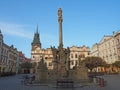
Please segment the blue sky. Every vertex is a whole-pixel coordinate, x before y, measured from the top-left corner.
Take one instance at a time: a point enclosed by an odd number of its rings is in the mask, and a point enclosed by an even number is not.
[[[81,46],[85,45],[90,47],[91,48],[93,44],[100,41],[104,35],[112,35],[113,31],[117,32],[120,28],[120,0],[0,0],[0,28],[4,36],[4,42],[9,45],[14,45],[19,51],[23,51],[24,54],[28,57],[30,57],[31,49],[31,43],[33,39],[34,32],[36,31],[37,24],[38,24],[40,36],[40,40],[42,44],[42,48],[48,48],[52,45],[57,47],[58,45],[58,20],[57,11],[59,7],[61,7],[63,11],[63,37],[64,47],[76,45],[77,46]]]

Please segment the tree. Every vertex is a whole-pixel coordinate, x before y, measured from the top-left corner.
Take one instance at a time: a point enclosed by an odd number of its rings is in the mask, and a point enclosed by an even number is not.
[[[115,66],[117,71],[118,72],[119,72],[120,66],[120,61],[117,61],[113,63],[112,66]]]
[[[112,64],[112,65],[118,67],[116,68],[120,68],[120,61],[117,61]]]
[[[32,65],[31,64],[32,68],[34,68],[38,65],[36,64],[38,63],[35,62],[31,63]]]
[[[103,59],[99,57],[86,57],[85,60],[82,61],[84,62],[86,67],[90,69],[90,71],[94,70],[92,69],[100,66],[104,66],[106,63],[107,62],[103,61]]]

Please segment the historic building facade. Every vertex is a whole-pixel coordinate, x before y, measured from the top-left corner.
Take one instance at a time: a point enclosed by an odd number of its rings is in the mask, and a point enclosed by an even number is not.
[[[42,59],[44,59],[48,69],[53,69],[53,53],[51,48],[47,48],[44,53],[44,58]]]
[[[79,64],[79,60],[84,60],[85,58],[86,57],[90,55],[90,48],[85,46],[79,47],[75,46],[71,46],[73,47],[70,47],[70,68],[73,68],[74,66]]]
[[[116,45],[118,57],[118,60],[120,60],[120,30],[115,33],[113,35]]]
[[[116,44],[117,46],[116,41],[113,34],[112,36],[104,36],[100,42],[93,45],[91,54],[92,56],[96,56],[100,57],[104,60],[105,60],[107,64],[111,64],[115,62],[116,61],[118,61],[118,52]]]
[[[31,52],[31,63],[34,63],[34,61],[37,65],[41,60],[42,58],[46,64],[47,68],[49,69],[53,69],[53,61],[54,57],[53,59],[53,53],[51,48],[44,49],[43,50],[41,46],[40,37],[38,31],[38,26],[36,32],[34,35],[33,42],[32,40],[31,47],[32,45]],[[75,46],[71,46],[73,47],[70,47],[70,58],[69,56],[70,60],[70,68],[72,68],[77,64],[79,63],[79,60],[82,60],[86,57],[90,55],[90,48],[85,46],[79,47]],[[61,35],[61,33],[59,34]],[[59,37],[61,38],[63,37]],[[60,42],[62,42],[61,40]]]
[[[19,73],[24,73],[24,70],[22,68],[22,64],[26,62],[26,58],[23,52],[21,51],[19,51],[19,66],[18,64],[19,68],[19,70],[18,68]]]
[[[34,33],[34,38],[32,43],[31,44],[32,47],[31,52],[31,60],[32,64],[34,62],[39,62],[42,58],[44,55],[44,51],[41,47],[41,45],[38,31],[38,27],[37,26],[37,30],[35,34]]]
[[[54,57],[53,59],[53,53],[51,48],[43,49],[42,49],[39,35],[38,30],[38,26],[36,32],[34,35],[33,42],[32,40],[31,47],[32,45],[31,54],[31,63],[34,63],[34,61],[37,65],[39,61],[40,62],[41,59],[43,59],[46,64],[48,69],[53,69],[53,61]],[[71,46],[73,47],[70,47],[70,68],[72,68],[77,64],[79,63],[79,60],[82,60],[86,57],[90,55],[90,48],[85,46],[79,47],[75,46]]]
[[[15,49],[13,45],[9,46],[3,42],[3,36],[0,30],[0,73],[6,72],[10,72],[17,73],[18,71],[18,65],[17,67],[18,59],[18,52],[16,48]]]
[[[32,43],[31,44],[32,47],[31,52],[31,63],[36,63],[38,66],[38,62],[40,62],[42,58],[43,60],[44,58],[44,61],[46,64],[48,68],[49,69],[53,69],[53,63],[52,65],[53,56],[51,48],[43,49],[42,49],[39,35],[38,30],[38,26],[35,34],[34,33],[34,38]]]

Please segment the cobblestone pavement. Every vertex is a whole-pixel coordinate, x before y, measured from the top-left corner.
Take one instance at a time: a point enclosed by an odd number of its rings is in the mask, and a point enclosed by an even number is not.
[[[107,85],[105,87],[101,87],[98,85],[91,84],[86,86],[80,87],[70,88],[66,89],[68,88],[55,88],[55,87],[51,85],[47,86],[28,86],[21,84],[21,79],[22,75],[17,75],[13,76],[5,77],[0,77],[0,90],[120,90],[120,75],[106,75],[102,77],[107,81]]]

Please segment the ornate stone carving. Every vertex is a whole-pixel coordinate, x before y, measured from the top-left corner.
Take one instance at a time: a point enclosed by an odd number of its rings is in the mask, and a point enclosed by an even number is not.
[[[69,47],[65,48],[63,48],[62,37],[62,12],[61,8],[59,8],[58,13],[59,29],[59,46],[58,48],[52,47],[51,47],[53,55],[53,70],[49,71],[51,70],[46,70],[45,65],[44,67],[44,62],[42,61],[39,63],[40,67],[38,69],[39,71],[37,75],[39,80],[42,80],[42,76],[44,76],[44,80],[47,79],[45,80],[49,79],[50,80],[51,78],[51,81],[59,79],[65,79],[63,78],[68,79],[68,78],[71,79],[76,80],[76,81],[80,79],[85,79],[89,78],[87,76],[87,72],[84,65],[80,66],[80,64],[77,66],[76,64],[76,68],[74,70],[70,70],[70,51]]]

